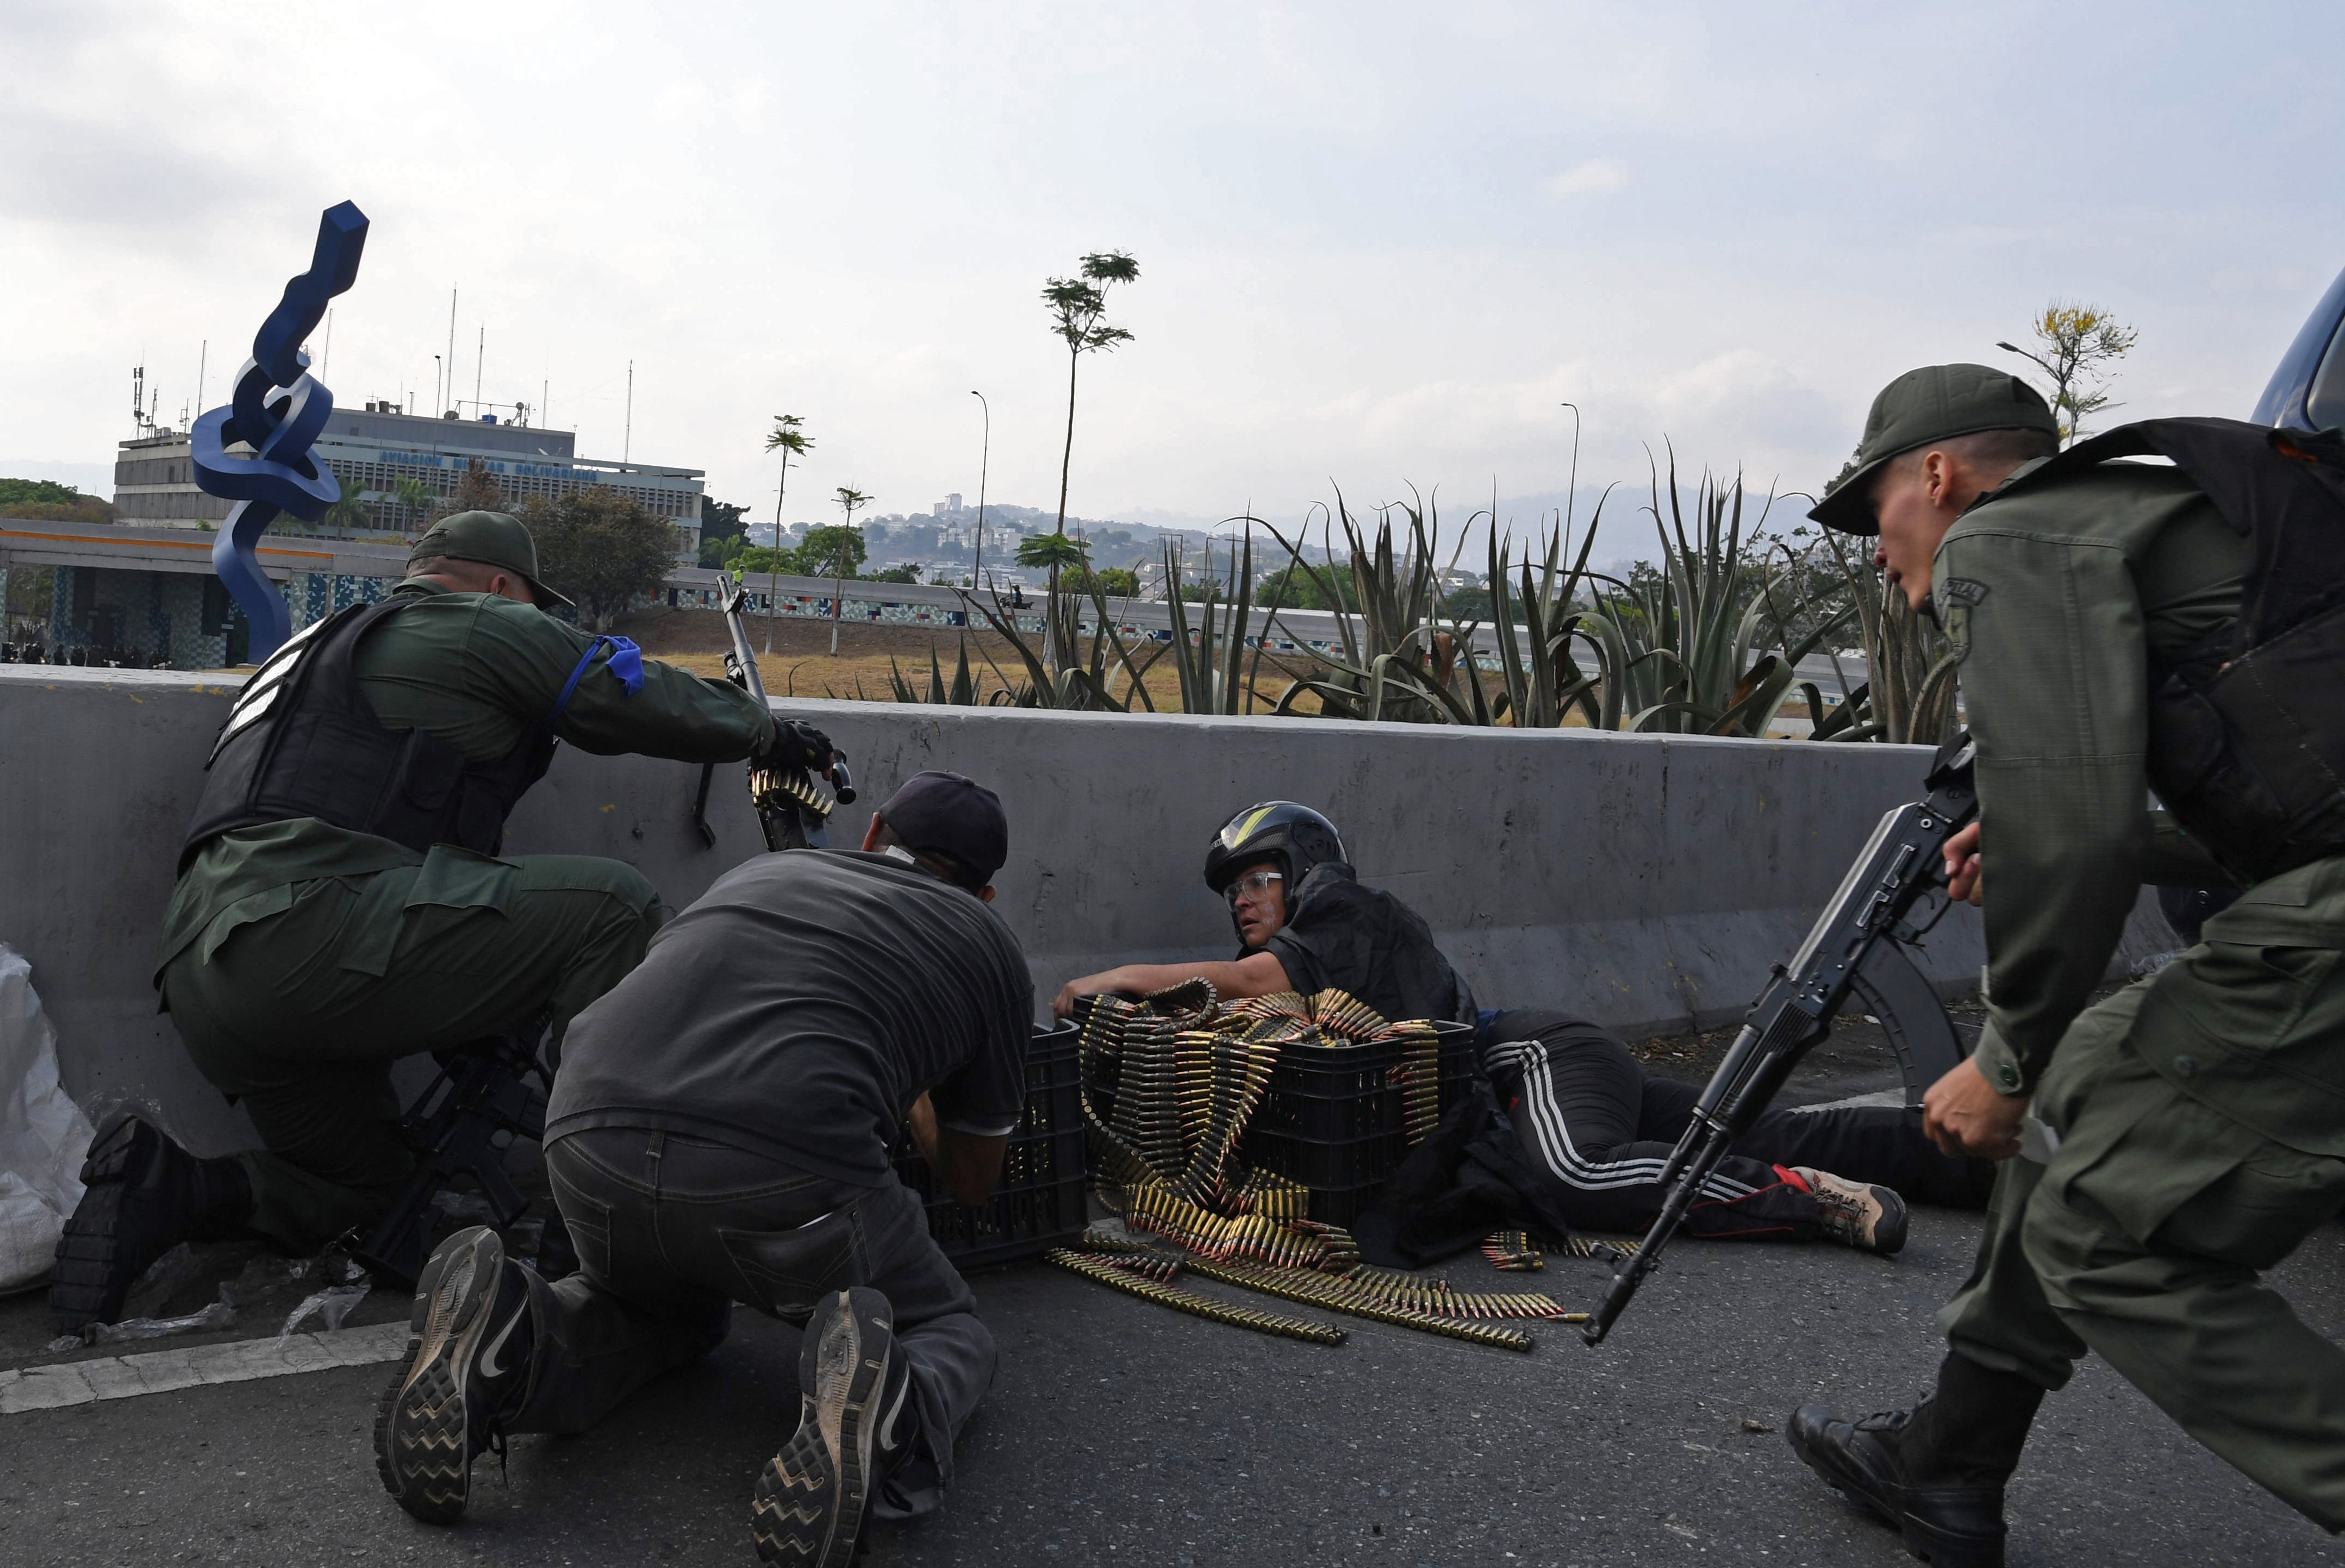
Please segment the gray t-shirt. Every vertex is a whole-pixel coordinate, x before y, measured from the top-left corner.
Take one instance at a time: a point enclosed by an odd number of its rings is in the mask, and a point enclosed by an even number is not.
[[[760,1151],[806,1171],[868,1186],[889,1179],[888,1147],[917,1096],[929,1091],[943,1126],[995,1137],[1012,1131],[1023,1109],[1026,1048],[1032,1027],[1032,983],[1019,943],[998,916],[972,895],[880,854],[800,850],[758,856],[729,873],[652,938],[644,964],[576,1017],[566,1035],[547,1117],[545,1139],[604,1126],[677,1131]]]

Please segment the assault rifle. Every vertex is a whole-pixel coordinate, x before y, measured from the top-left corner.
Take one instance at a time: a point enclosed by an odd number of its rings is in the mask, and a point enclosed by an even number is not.
[[[1925,797],[1886,813],[1788,966],[1779,966],[1695,1106],[1691,1121],[1659,1179],[1670,1190],[1660,1213],[1636,1251],[1618,1267],[1607,1294],[1582,1330],[1587,1344],[1599,1345],[1628,1305],[1733,1144],[1761,1115],[1805,1053],[1826,1037],[1866,962],[1881,943],[1915,941],[1947,906],[1942,891],[1929,921],[1916,928],[1908,919],[1918,903],[1944,886],[1944,845],[1978,814],[1974,775],[1974,747],[1964,731],[1941,748],[1925,780]]]
[[[749,790],[769,851],[827,846],[827,819],[838,804],[852,804],[857,797],[844,756],[834,753],[832,764],[819,776],[805,766],[789,764],[750,767]],[[725,656],[726,675],[765,705],[767,700],[741,613],[746,594],[738,582],[728,581],[720,592],[720,607],[726,618],[732,645]],[[704,764],[692,815],[705,844],[714,848],[716,836],[706,819],[706,807],[715,764]]]
[[[494,1224],[501,1231],[520,1219],[529,1205],[503,1167],[504,1150],[515,1138],[541,1138],[552,1077],[538,1050],[543,1025],[442,1054],[441,1072],[401,1119],[401,1136],[420,1154],[417,1168],[398,1199],[351,1256],[379,1281],[413,1290],[429,1243],[432,1197],[460,1177],[470,1177],[492,1212]],[[550,1214],[540,1250],[541,1271],[568,1272],[547,1249],[568,1247],[558,1216]]]

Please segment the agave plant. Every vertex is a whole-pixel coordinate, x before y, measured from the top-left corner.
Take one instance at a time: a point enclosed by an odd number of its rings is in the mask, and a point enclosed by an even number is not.
[[[1901,592],[1886,592],[1883,575],[1862,554],[1853,554],[1830,530],[1823,538],[1845,582],[1851,612],[1857,616],[1868,665],[1868,680],[1829,711],[1812,685],[1804,688],[1818,739],[1942,744],[1955,723],[1957,663],[1946,639],[1931,622],[1913,611]]]
[[[1333,561],[1332,526],[1340,521],[1350,559],[1350,580],[1359,606],[1356,614],[1344,606],[1332,572],[1324,573],[1303,554],[1308,524],[1294,541],[1264,524],[1289,554],[1288,574],[1303,570],[1334,610],[1340,654],[1311,650],[1325,673],[1299,676],[1282,694],[1272,711],[1286,714],[1305,693],[1318,697],[1322,715],[1358,720],[1471,723],[1491,722],[1456,691],[1459,648],[1469,648],[1479,622],[1461,626],[1448,615],[1440,590],[1436,551],[1440,528],[1436,501],[1381,506],[1374,533],[1366,533],[1338,491],[1333,510],[1323,508],[1323,553]],[[1407,519],[1406,543],[1396,548],[1394,513]],[[1275,610],[1265,622],[1265,632],[1276,621]]]
[[[1014,610],[991,591],[990,607],[969,590],[957,590],[965,606],[977,612],[1013,649],[1027,678],[1014,682],[985,653],[1002,688],[986,698],[988,704],[1100,712],[1132,712],[1134,704],[1154,711],[1143,677],[1163,652],[1161,647],[1137,662],[1116,629],[1116,619],[1085,560],[1079,589],[1053,580],[1042,607],[1047,631],[1039,650],[1018,625]],[[1083,599],[1091,601],[1094,625],[1088,640],[1080,633]],[[943,690],[932,651],[932,690]],[[972,683],[964,700],[972,704],[979,701]],[[898,701],[914,700],[902,695],[909,686],[898,685]],[[953,690],[964,689],[957,677]]]
[[[1164,544],[1165,582],[1172,635],[1168,646],[1176,666],[1183,712],[1233,715],[1254,710],[1256,682],[1271,627],[1267,618],[1258,637],[1251,633],[1253,563],[1251,517],[1244,520],[1248,526],[1242,540],[1230,543],[1230,602],[1221,604],[1222,578],[1213,572],[1209,541],[1200,599],[1188,600],[1183,572],[1186,553],[1169,539]],[[1242,673],[1248,641],[1255,643],[1252,668]]]
[[[1777,713],[1795,677],[1796,665],[1853,612],[1843,610],[1792,646],[1770,652],[1764,646],[1771,611],[1766,593],[1747,592],[1743,482],[1739,473],[1730,484],[1705,471],[1695,490],[1690,528],[1672,451],[1665,511],[1659,466],[1653,470],[1650,508],[1662,547],[1662,568],[1645,581],[1597,588],[1595,608],[1579,616],[1577,631],[1596,654],[1599,727],[1642,733],[1670,733],[1758,737]],[[1757,521],[1762,527],[1771,493]]]

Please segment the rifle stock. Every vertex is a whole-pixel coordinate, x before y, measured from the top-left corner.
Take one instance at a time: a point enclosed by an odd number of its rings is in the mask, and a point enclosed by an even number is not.
[[[1601,1344],[1686,1219],[1708,1179],[1771,1103],[1802,1057],[1827,1035],[1865,960],[1879,943],[1914,937],[1906,917],[1924,896],[1944,880],[1943,850],[1947,841],[1976,817],[1973,744],[1964,732],[1941,748],[1925,782],[1925,796],[1886,813],[1789,964],[1778,966],[1696,1104],[1689,1128],[1665,1165],[1660,1179],[1669,1189],[1661,1211],[1635,1251],[1618,1267],[1607,1293],[1582,1330],[1589,1346]]]

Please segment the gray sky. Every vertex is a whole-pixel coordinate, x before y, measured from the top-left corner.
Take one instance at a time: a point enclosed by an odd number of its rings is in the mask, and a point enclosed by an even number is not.
[[[848,483],[889,513],[978,489],[980,388],[992,401],[994,499],[1055,503],[1067,364],[1035,296],[1088,249],[1127,248],[1143,273],[1112,311],[1138,341],[1083,363],[1070,507],[1081,515],[1195,523],[1243,510],[1293,520],[1337,483],[1355,504],[1439,485],[1446,512],[1563,489],[1572,400],[1586,412],[1581,481],[1644,481],[1645,444],[1805,489],[1836,470],[1879,384],[1915,363],[1995,355],[2051,295],[2100,302],[2141,331],[2118,388],[2128,411],[2245,414],[2294,329],[2345,259],[2340,7],[2328,5],[105,5],[0,6],[0,472],[55,472],[105,493],[141,358],[170,418],[192,395],[201,339],[216,404],[286,278],[305,265],[320,208],[350,197],[373,221],[360,281],[338,304],[327,381],[346,406],[431,383],[458,285],[457,385],[469,399],[484,321],[486,399],[539,400],[592,456],[620,455],[627,360],[635,362],[634,455],[708,470],[711,493],[771,512],[776,463],[759,450],[770,414],[800,413],[817,450],[791,481],[793,521]]]

